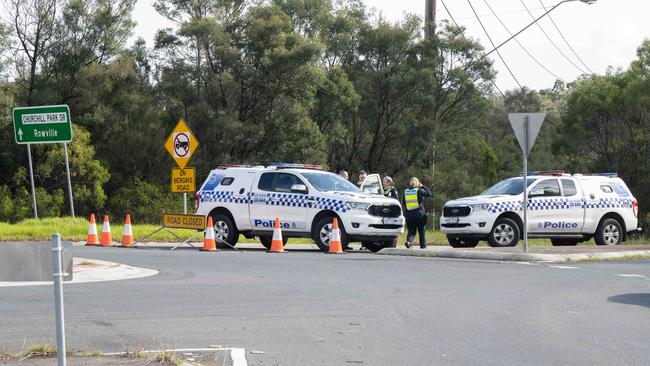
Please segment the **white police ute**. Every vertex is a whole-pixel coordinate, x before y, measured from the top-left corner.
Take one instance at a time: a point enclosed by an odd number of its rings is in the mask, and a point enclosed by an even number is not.
[[[279,218],[285,245],[288,237],[308,237],[313,239],[321,250],[328,251],[332,220],[338,218],[343,248],[351,242],[362,242],[367,249],[374,251],[395,246],[397,237],[403,232],[404,220],[399,202],[390,198],[361,192],[358,187],[336,174],[322,171],[320,166],[314,165],[279,163],[269,167],[237,165],[222,166],[212,171],[195,196],[196,215],[212,216],[217,241],[224,241],[232,246],[236,244],[241,233],[247,238],[258,237],[265,247],[270,248],[275,218]]]
[[[527,178],[528,212],[528,237],[549,238],[554,246],[573,246],[593,238],[597,245],[618,245],[627,239],[627,233],[638,230],[638,203],[622,179],[611,173],[583,175],[579,174],[571,175],[565,174],[561,171],[535,172]],[[523,236],[523,176],[501,181],[478,196],[457,199],[446,203],[440,221],[441,230],[447,237],[449,244],[456,248],[465,248],[474,247],[482,240],[486,240],[491,247],[514,247]]]

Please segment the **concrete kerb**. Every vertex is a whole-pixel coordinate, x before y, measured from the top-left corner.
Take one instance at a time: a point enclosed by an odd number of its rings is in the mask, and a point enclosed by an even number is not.
[[[641,256],[644,257],[650,257],[650,250],[596,253],[547,254],[531,253],[508,253],[484,251],[477,251],[458,249],[433,247],[426,249],[413,249],[391,248],[383,249],[376,254],[385,255],[425,257],[450,258],[480,260],[523,262],[572,262],[596,260],[608,260],[623,259]]]
[[[155,275],[159,273],[159,271],[152,269],[137,267],[94,259],[74,258],[73,270],[74,274],[72,281],[63,281],[64,285],[80,283],[84,283],[110,281],[133,279],[147,277]],[[30,281],[28,282],[0,282],[0,287],[36,286],[43,285],[51,285],[53,281]]]

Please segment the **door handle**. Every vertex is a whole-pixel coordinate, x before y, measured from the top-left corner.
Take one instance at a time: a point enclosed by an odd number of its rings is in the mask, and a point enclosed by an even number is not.
[[[315,203],[315,200],[311,199],[308,199],[307,202],[308,205],[311,206]]]

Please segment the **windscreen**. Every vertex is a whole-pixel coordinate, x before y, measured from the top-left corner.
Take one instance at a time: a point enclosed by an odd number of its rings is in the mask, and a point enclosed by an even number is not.
[[[330,191],[353,192],[359,192],[359,188],[347,180],[336,174],[323,172],[309,172],[307,173],[301,173],[315,189],[325,192]]]
[[[514,178],[499,182],[481,194],[482,195],[518,195],[522,193],[523,189],[523,178]],[[527,179],[527,187],[528,187],[537,179]]]

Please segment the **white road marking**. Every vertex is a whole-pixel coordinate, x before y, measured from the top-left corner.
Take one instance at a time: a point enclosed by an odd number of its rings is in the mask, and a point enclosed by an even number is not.
[[[646,276],[645,275],[633,274],[617,274],[617,276],[628,278],[646,278]]]
[[[247,366],[247,362],[245,356],[245,349],[243,348],[233,348],[232,350],[231,348],[230,356],[233,363],[233,366]]]
[[[214,347],[210,348],[203,348],[181,349],[150,350],[144,351],[137,351],[143,353],[158,353],[162,352],[175,353],[202,352],[225,351],[230,351],[230,356],[234,366],[247,366],[247,362],[245,356],[245,348],[217,348]],[[116,352],[114,353],[105,353],[104,355],[110,356],[123,355],[128,352]]]
[[[565,269],[580,269],[579,267],[567,266],[548,266],[552,268]]]

